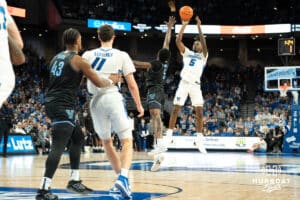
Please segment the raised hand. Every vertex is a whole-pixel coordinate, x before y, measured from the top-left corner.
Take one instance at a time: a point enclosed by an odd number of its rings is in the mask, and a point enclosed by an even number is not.
[[[165,23],[169,28],[170,26],[170,28],[174,26],[176,22],[176,20],[174,16],[170,16],[168,22],[165,21]]]
[[[197,17],[196,15],[195,19],[197,23],[197,25],[201,25],[201,21],[198,15]]]

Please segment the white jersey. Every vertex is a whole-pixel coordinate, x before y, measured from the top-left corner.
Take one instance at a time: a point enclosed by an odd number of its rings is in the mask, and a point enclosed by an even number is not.
[[[185,50],[183,54],[182,53],[183,59],[183,68],[180,75],[182,80],[183,80],[190,83],[196,83],[200,84],[200,79],[202,75],[203,71],[207,61],[208,55],[208,53],[206,57],[204,57],[203,53],[197,53],[190,50],[186,47],[185,46]]]
[[[113,73],[121,73],[125,76],[136,71],[133,63],[131,59],[127,53],[113,48],[98,48],[93,50],[85,52],[82,57],[86,59],[91,65],[92,67],[97,73],[100,77],[107,78]],[[90,80],[88,80],[87,85],[88,90],[90,94],[96,95],[100,95],[106,93],[117,91],[120,89],[116,86],[112,86],[104,88],[99,88],[94,85]]]
[[[9,20],[11,19],[8,13],[7,9],[7,5],[5,0],[0,0],[0,53],[0,63],[2,73],[3,71],[4,70],[10,69],[12,68],[12,64],[11,64],[9,51],[8,40],[8,35],[7,28]]]

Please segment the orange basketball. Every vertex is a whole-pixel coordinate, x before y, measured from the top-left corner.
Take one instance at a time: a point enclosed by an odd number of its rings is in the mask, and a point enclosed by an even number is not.
[[[179,13],[180,16],[183,21],[189,21],[193,16],[193,9],[189,6],[184,6],[180,8]]]

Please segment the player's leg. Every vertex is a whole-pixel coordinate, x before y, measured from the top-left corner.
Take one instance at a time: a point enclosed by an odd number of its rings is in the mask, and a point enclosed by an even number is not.
[[[192,104],[194,107],[196,115],[196,120],[197,138],[197,144],[199,151],[203,153],[207,153],[207,152],[204,146],[204,138],[202,133],[203,127],[203,106],[204,102],[200,85],[196,84],[194,84],[190,86],[189,96],[190,96],[192,103]]]
[[[15,75],[13,69],[9,69],[9,67],[7,70],[3,69],[1,74],[0,75],[0,107],[1,109],[2,105],[7,99],[9,97],[15,86]]]
[[[52,194],[50,190],[51,184],[52,179],[59,163],[61,156],[62,155],[64,150],[70,139],[74,129],[74,125],[73,125],[69,123],[57,123],[52,126],[52,141],[51,150],[46,161],[46,167],[45,172],[40,185],[40,189],[38,191],[36,196],[36,200],[55,200],[59,197],[53,194]]]
[[[152,125],[154,133],[154,143],[156,143],[158,147],[166,146],[163,143],[162,125],[161,114],[161,110],[157,108],[151,108],[153,109],[149,109],[150,114],[152,121]]]
[[[120,173],[121,166],[121,162],[118,154],[115,149],[113,145],[113,142],[111,136],[111,121],[107,113],[107,110],[109,110],[108,106],[104,107],[105,103],[102,99],[106,97],[99,98],[95,96],[90,103],[90,108],[95,132],[96,132],[102,141],[103,146],[105,150],[107,157],[111,164],[116,174]]]
[[[93,190],[89,188],[82,184],[80,179],[79,172],[80,156],[81,152],[81,148],[84,142],[84,135],[81,128],[77,123],[71,137],[71,141],[69,149],[69,153],[71,169],[71,173],[70,180],[68,183],[67,187],[68,191],[75,192],[81,194],[87,194],[93,192]]]
[[[132,161],[133,154],[132,131],[125,106],[124,103],[123,98],[120,94],[120,96],[114,96],[114,102],[111,103],[110,108],[110,112],[109,110],[112,125],[117,133],[122,145],[121,155],[120,159],[121,165],[120,175],[118,177],[117,182],[116,180],[115,185],[121,192],[122,196],[126,198],[130,198],[131,197],[131,193],[129,181],[128,179],[129,171]],[[109,99],[110,103],[112,101],[110,97]]]
[[[182,81],[180,81],[179,85],[174,98],[173,103],[173,109],[170,117],[169,124],[169,128],[166,133],[167,137],[170,138],[172,137],[173,130],[175,127],[178,115],[181,111],[181,109],[185,102],[187,97],[188,97],[188,92],[189,86],[186,82]]]

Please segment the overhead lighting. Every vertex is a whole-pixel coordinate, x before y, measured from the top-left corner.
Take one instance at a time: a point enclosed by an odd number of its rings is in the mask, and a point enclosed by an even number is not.
[[[93,39],[96,39],[96,36],[92,36]]]
[[[256,51],[261,52],[261,49],[259,48],[256,49],[258,50]]]
[[[254,36],[257,38],[260,36],[256,35]]]
[[[220,51],[223,52],[223,49],[221,47]]]
[[[125,33],[124,31],[123,35],[127,35],[126,31]]]
[[[282,34],[279,34],[279,37],[282,37]]]
[[[42,37],[42,34],[40,32],[38,36],[41,37]]]
[[[277,6],[274,6],[273,8],[276,12],[278,10]]]
[[[269,40],[272,40],[272,37],[269,37]]]
[[[22,29],[25,31],[28,29],[24,28]]]
[[[45,32],[47,33],[48,31],[46,28]]]
[[[235,35],[232,35],[232,38],[235,38]]]
[[[223,37],[220,37],[220,40],[223,40]]]
[[[143,37],[145,36],[141,36],[141,39],[145,38]]]
[[[144,35],[146,38],[148,36],[146,32]]]

